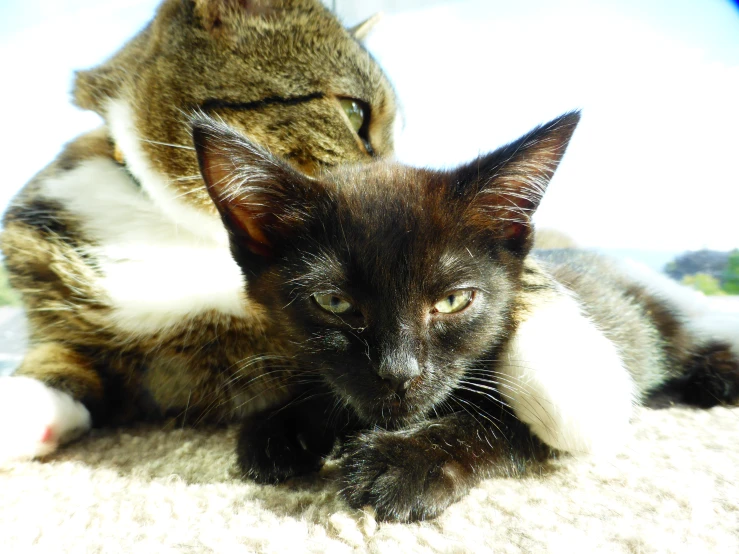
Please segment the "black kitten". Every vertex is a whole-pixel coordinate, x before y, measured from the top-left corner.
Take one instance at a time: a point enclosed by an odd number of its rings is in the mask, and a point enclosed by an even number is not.
[[[292,377],[294,400],[246,421],[239,442],[239,458],[245,474],[261,482],[275,482],[319,467],[338,439],[342,445],[343,493],[353,507],[372,505],[380,518],[405,521],[435,517],[483,477],[517,475],[546,458],[550,447],[576,452],[608,449],[626,429],[633,403],[672,378],[682,378],[682,386],[704,382],[723,400],[736,400],[737,358],[727,347],[713,343],[709,354],[664,302],[598,259],[582,254],[556,254],[543,261],[528,254],[532,243],[531,218],[580,118],[572,112],[538,128],[513,143],[453,171],[429,171],[383,162],[334,170],[314,180],[304,176],[219,123],[206,118],[195,122],[194,136],[205,181],[231,235],[233,255],[244,273],[250,297],[265,308],[275,331],[291,338],[300,372]]]

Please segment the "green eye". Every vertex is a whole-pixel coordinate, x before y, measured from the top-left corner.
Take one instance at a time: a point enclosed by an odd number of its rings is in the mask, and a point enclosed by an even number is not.
[[[357,101],[352,99],[344,98],[339,100],[342,108],[347,116],[354,131],[358,133],[364,124],[366,115],[364,107]]]
[[[349,302],[338,296],[329,294],[314,294],[313,297],[319,307],[328,312],[336,314],[344,314],[354,309],[353,305]]]
[[[434,312],[448,314],[461,311],[471,304],[474,297],[474,291],[470,290],[455,290],[448,293],[446,297],[434,304]]]

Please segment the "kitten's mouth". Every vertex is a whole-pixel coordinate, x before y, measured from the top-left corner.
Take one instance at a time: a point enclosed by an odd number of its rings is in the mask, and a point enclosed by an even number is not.
[[[378,425],[387,429],[394,429],[404,426],[417,419],[423,412],[417,402],[395,394],[380,399],[368,410],[365,408],[360,415],[364,419],[371,425]]]
[[[349,389],[341,390],[340,394],[355,413],[364,423],[371,426],[375,425],[390,429],[401,427],[419,419],[430,409],[427,396],[420,393],[414,386],[402,392],[392,391],[384,387],[374,387],[366,385],[355,390]]]

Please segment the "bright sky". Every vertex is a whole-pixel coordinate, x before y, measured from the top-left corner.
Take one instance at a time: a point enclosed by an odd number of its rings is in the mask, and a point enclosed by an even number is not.
[[[387,16],[367,43],[394,80],[405,111],[405,127],[398,140],[398,157],[411,163],[436,166],[463,162],[517,137],[535,125],[573,108],[583,108],[583,120],[537,217],[540,224],[562,229],[586,246],[667,250],[739,248],[739,173],[735,170],[739,146],[739,12],[728,0],[517,0],[469,0],[416,12]],[[16,190],[55,155],[62,143],[96,124],[96,118],[72,108],[68,101],[72,69],[88,67],[107,56],[149,19],[157,2],[150,0],[119,0],[105,5],[93,0],[27,0],[0,7],[0,59],[5,83],[0,92],[5,124],[0,143],[5,169],[0,201],[3,206]]]

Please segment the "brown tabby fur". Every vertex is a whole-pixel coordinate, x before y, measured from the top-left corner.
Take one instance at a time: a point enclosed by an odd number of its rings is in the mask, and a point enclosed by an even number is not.
[[[198,109],[213,111],[208,107],[224,101],[242,106],[238,109],[217,109],[216,113],[279,156],[311,172],[321,166],[366,161],[367,154],[356,134],[339,120],[343,115],[336,103],[337,96],[361,99],[373,109],[368,135],[376,155],[388,155],[392,150],[392,122],[395,111],[393,92],[379,67],[318,0],[279,0],[245,3],[246,9],[229,8],[236,0],[169,0],[163,3],[155,20],[104,65],[78,73],[74,100],[82,108],[95,110],[105,118],[110,98],[125,98],[133,107],[136,127],[143,138],[169,144],[190,145],[187,115]],[[176,183],[207,210],[215,210],[201,182],[194,153],[149,142],[141,145],[158,170],[167,177],[197,176],[196,180]],[[299,99],[296,110],[283,102]],[[264,103],[256,109],[243,109],[243,105]],[[261,18],[250,13],[249,8],[267,14]],[[220,13],[220,24],[214,24],[215,12]]]
[[[76,139],[22,190],[5,215],[1,243],[12,286],[21,294],[29,320],[31,346],[16,374],[33,377],[65,392],[86,404],[96,424],[170,415],[188,423],[228,420],[269,405],[288,394],[278,379],[261,377],[263,368],[290,370],[290,345],[287,338],[270,333],[272,316],[251,305],[242,293],[247,316],[238,317],[207,308],[153,332],[119,328],[114,317],[115,310],[101,285],[103,269],[93,250],[104,239],[87,233],[78,213],[45,194],[45,183],[67,176],[90,161],[102,161],[146,197],[148,182],[127,162],[139,154],[118,143],[117,131],[111,123],[111,107],[114,102],[127,106],[142,155],[179,203],[221,225],[202,182],[190,138],[189,115],[198,110],[218,116],[307,173],[341,162],[362,162],[392,153],[393,91],[378,65],[318,0],[164,0],[154,20],[102,66],[78,73],[74,96],[78,106],[98,112],[107,124]],[[371,113],[362,138],[353,130],[337,99],[344,97],[361,100]]]

